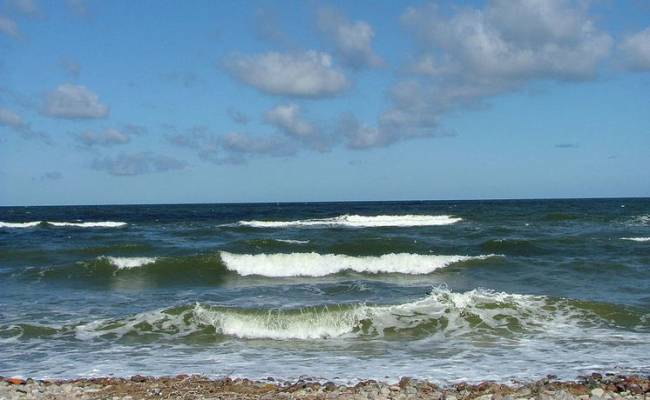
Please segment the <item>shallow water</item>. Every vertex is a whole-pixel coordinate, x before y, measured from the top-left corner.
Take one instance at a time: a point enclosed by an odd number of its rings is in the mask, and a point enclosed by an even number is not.
[[[201,373],[213,376],[230,375],[293,378],[303,375],[346,381],[361,378],[394,379],[406,375],[439,381],[533,379],[549,374],[571,379],[586,371],[650,372],[650,199],[610,199],[606,200],[567,200],[124,206],[70,207],[0,207],[0,214],[0,375],[59,377],[106,375]]]

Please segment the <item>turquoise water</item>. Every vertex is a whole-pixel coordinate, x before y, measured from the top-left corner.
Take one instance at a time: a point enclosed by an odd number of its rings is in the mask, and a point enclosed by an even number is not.
[[[587,371],[650,372],[650,199],[405,202],[64,207],[0,207],[0,375],[51,377],[195,373],[220,376],[297,378],[302,375],[345,381],[363,378],[394,379],[406,375],[437,381],[535,379],[551,373],[569,379]]]

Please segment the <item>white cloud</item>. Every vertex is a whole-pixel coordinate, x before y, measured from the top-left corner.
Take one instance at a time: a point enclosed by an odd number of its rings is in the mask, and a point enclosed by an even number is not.
[[[0,108],[0,126],[5,126],[14,129],[18,129],[24,127],[25,123],[23,119],[18,115],[8,109]]]
[[[312,136],[318,134],[316,127],[302,118],[300,108],[295,104],[287,104],[285,105],[279,105],[266,112],[264,117],[265,121],[291,136],[304,139]]]
[[[291,138],[299,141],[313,149],[320,151],[326,151],[330,149],[334,143],[335,138],[330,135],[324,133],[323,130],[314,123],[305,119],[299,106],[295,104],[279,105],[266,112],[264,116],[265,121],[276,128],[282,133]]]
[[[473,107],[492,97],[518,90],[532,82],[544,80],[567,81],[582,81],[596,78],[601,63],[610,53],[613,40],[609,35],[597,29],[583,2],[568,0],[491,0],[482,8],[460,8],[453,14],[441,13],[435,4],[408,8],[401,18],[403,24],[418,40],[417,51],[413,58],[414,62],[404,70],[411,75],[404,77],[389,90],[391,105],[380,117],[375,127],[364,126],[350,118],[343,125],[351,147],[358,148],[382,146],[411,138],[445,135],[439,126],[440,116],[456,109]]]
[[[12,111],[5,108],[0,108],[0,127],[6,127],[26,139],[30,139],[37,138],[41,139],[47,143],[50,143],[49,137],[45,133],[34,131],[28,123],[21,117]]]
[[[622,55],[622,60],[625,67],[631,70],[640,71],[650,71],[650,27],[646,28],[646,29],[631,35],[625,37],[619,45],[619,50]]]
[[[259,135],[253,135],[236,132],[224,135],[221,139],[222,148],[227,151],[236,155],[251,155],[256,154],[276,156],[287,156],[295,154],[296,148],[281,137],[277,136]]]
[[[170,171],[173,170],[180,170],[186,168],[187,163],[168,156],[144,152],[145,153],[127,154],[121,154],[115,157],[107,157],[95,159],[92,164],[93,169],[105,171],[112,175],[119,176],[132,176],[150,173]]]
[[[262,92],[273,95],[304,97],[324,97],[337,95],[343,91],[350,85],[344,73],[335,67],[329,54],[315,51],[308,51],[300,53],[288,53],[270,52],[253,56],[238,55],[230,57],[226,64],[228,69],[234,77]]]
[[[109,128],[101,132],[96,132],[88,130],[78,135],[77,138],[80,142],[89,147],[96,146],[110,146],[130,143],[131,137],[127,132],[113,128]]]
[[[375,33],[372,27],[365,21],[349,21],[343,14],[336,10],[329,8],[321,8],[318,13],[318,27],[332,42],[336,49],[336,53],[345,64],[354,68],[369,67],[377,67],[382,65],[382,60],[375,53],[372,47],[372,43]]]
[[[2,33],[15,38],[19,38],[20,34],[17,24],[12,20],[4,16],[0,15],[0,33]]]
[[[47,94],[43,111],[44,114],[51,117],[70,119],[90,119],[103,118],[109,116],[109,107],[101,103],[98,96],[84,86],[71,84],[63,84]]]

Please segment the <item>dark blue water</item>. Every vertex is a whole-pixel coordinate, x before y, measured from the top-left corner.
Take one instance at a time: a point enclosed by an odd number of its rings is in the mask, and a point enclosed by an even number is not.
[[[390,378],[408,375],[440,381],[524,378],[533,379],[551,373],[570,379],[588,370],[650,373],[650,199],[480,201],[203,205],[27,207],[0,207],[0,375],[55,377],[106,375],[199,373],[217,375],[296,377],[306,375],[329,379]]]

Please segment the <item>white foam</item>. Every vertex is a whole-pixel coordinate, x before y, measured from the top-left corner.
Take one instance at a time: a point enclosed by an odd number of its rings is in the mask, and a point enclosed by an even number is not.
[[[462,218],[445,215],[384,215],[372,216],[350,215],[342,215],[337,217],[317,219],[311,219],[287,221],[261,221],[257,220],[243,221],[239,221],[238,225],[259,228],[278,228],[291,227],[328,226],[363,227],[407,227],[428,226],[449,225],[461,221]]]
[[[302,240],[284,239],[275,239],[276,241],[285,243],[294,244],[307,244],[311,241],[307,240]]]
[[[126,269],[142,267],[142,266],[150,264],[155,263],[157,259],[156,257],[118,257],[106,256],[102,256],[98,258],[107,260],[110,264],[119,269]]]
[[[53,226],[60,227],[71,227],[94,228],[110,228],[123,227],[128,224],[124,222],[108,221],[80,222],[54,222],[48,221],[47,223]]]
[[[650,241],[650,237],[625,237],[620,239],[625,240],[640,242],[643,242]]]
[[[194,322],[200,325],[213,325],[218,333],[241,338],[285,340],[294,339],[307,340],[362,336],[383,336],[386,332],[413,329],[427,325],[425,334],[437,334],[445,336],[460,336],[480,330],[489,331],[508,331],[512,329],[513,321],[517,321],[518,329],[543,332],[553,329],[567,329],[567,325],[576,325],[572,320],[578,311],[568,306],[549,306],[545,297],[513,294],[477,289],[463,293],[455,293],[446,289],[436,288],[424,299],[402,304],[382,306],[357,305],[346,308],[341,306],[282,311],[278,310],[261,313],[254,313],[241,310],[205,306],[197,304],[193,310]],[[481,320],[480,324],[476,325],[476,319]]]
[[[42,221],[19,222],[6,222],[0,221],[0,228],[29,228],[34,227],[39,225]]]
[[[228,270],[234,271],[243,276],[252,275],[260,275],[270,277],[310,276],[317,277],[333,274],[346,270],[367,273],[428,274],[438,269],[446,267],[453,263],[475,259],[484,259],[495,255],[468,256],[456,255],[425,255],[402,253],[397,254],[393,253],[380,256],[365,256],[355,257],[346,255],[309,253],[273,254],[238,254],[222,251],[220,255]]]

